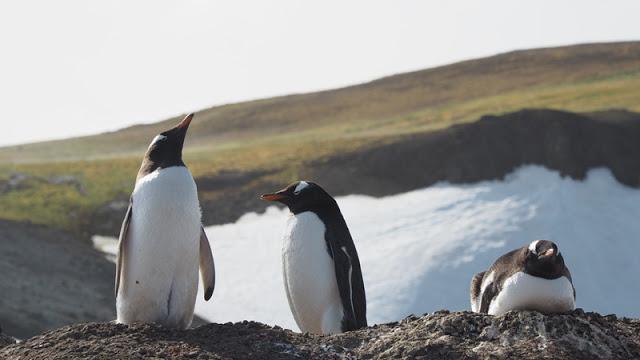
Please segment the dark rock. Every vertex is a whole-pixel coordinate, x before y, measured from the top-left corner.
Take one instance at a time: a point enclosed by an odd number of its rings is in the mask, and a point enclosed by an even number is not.
[[[27,183],[34,178],[30,175],[21,173],[12,173],[8,179],[0,181],[0,193],[2,193],[21,190],[29,188],[31,186]]]
[[[78,179],[72,175],[61,175],[51,176],[48,178],[44,178],[22,173],[16,172],[11,174],[7,180],[0,180],[0,193],[25,190],[31,188],[36,183],[47,183],[53,185],[73,187],[78,193],[84,196],[86,195],[86,190]]]
[[[2,329],[0,326],[0,348],[13,344],[16,342],[15,339],[9,336],[2,334]]]
[[[438,182],[463,183],[502,179],[519,167],[525,165],[540,165],[577,180],[583,180],[590,169],[601,167],[608,168],[620,183],[633,187],[640,187],[640,129],[640,114],[619,110],[582,114],[551,110],[524,110],[500,116],[484,116],[477,122],[453,126],[442,130],[398,138],[395,142],[376,145],[350,153],[341,154],[312,164],[301,176],[320,182],[331,194],[338,195],[357,193],[378,196],[384,196],[430,186]]]
[[[94,210],[90,216],[87,232],[90,235],[100,235],[118,237],[121,226],[129,205],[129,195],[121,194],[116,197],[116,198]]]
[[[57,176],[52,176],[47,179],[48,183],[54,185],[66,185],[74,187],[77,192],[83,196],[86,196],[87,194],[86,190],[82,184],[75,176],[71,175],[55,175]]]
[[[128,326],[111,323],[95,323],[74,325],[55,330],[0,350],[0,358],[49,359],[99,359],[160,357],[170,359],[190,358],[203,359],[399,359],[405,358],[420,359],[625,359],[640,358],[640,320],[620,320],[592,313],[575,312],[555,315],[545,315],[535,312],[511,312],[499,317],[463,312],[440,312],[430,315],[408,318],[398,323],[386,324],[347,333],[328,336],[301,334],[249,321],[232,324],[210,324],[186,331],[173,330],[147,324]]]

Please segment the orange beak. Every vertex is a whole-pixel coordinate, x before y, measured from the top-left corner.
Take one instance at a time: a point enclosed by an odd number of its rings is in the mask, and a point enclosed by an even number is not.
[[[176,127],[180,129],[187,129],[189,126],[194,116],[193,112],[192,114],[188,114]]]
[[[286,198],[286,196],[280,193],[270,193],[272,194],[267,194],[261,195],[261,199],[263,200],[270,201],[279,201]]]

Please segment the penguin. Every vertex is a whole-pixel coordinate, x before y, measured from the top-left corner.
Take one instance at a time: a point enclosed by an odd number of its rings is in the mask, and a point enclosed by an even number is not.
[[[473,312],[500,315],[512,310],[533,310],[545,313],[559,313],[574,310],[576,295],[571,275],[557,246],[554,242],[547,240],[535,240],[527,246],[509,252],[498,258],[488,270],[477,274],[472,279],[470,289],[471,308]]]
[[[301,331],[319,334],[333,334],[367,327],[365,291],[358,254],[347,225],[335,200],[321,187],[314,182],[299,181],[277,192],[260,196],[263,200],[280,202],[289,208],[290,213],[283,241],[282,255],[284,287],[293,316]]]
[[[187,329],[192,322],[198,286],[198,267],[201,273],[205,289],[204,300],[211,299],[215,284],[215,269],[210,245],[201,223],[201,213],[195,181],[182,159],[182,150],[185,137],[193,116],[189,114],[175,127],[156,136],[148,147],[137,176],[136,182],[120,232],[116,267],[115,290],[118,323],[130,324],[134,322],[154,322],[170,328]]]

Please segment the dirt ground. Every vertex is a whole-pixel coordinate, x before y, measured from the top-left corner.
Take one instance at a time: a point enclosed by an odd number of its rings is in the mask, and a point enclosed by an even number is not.
[[[0,358],[15,359],[258,359],[485,359],[640,359],[640,321],[604,316],[577,310],[568,314],[546,316],[536,312],[513,312],[497,317],[466,312],[451,313],[443,311],[421,317],[412,316],[402,321],[331,336],[302,334],[253,322],[210,324],[186,331],[171,330],[148,324],[129,326],[106,323],[79,324],[52,331],[0,350]]]
[[[41,226],[23,223],[0,221],[0,275],[0,290],[0,324],[5,333],[20,338],[25,338],[42,332],[46,330],[81,321],[103,321],[115,318],[115,304],[113,292],[114,266],[105,259],[87,243],[81,242],[66,233]]]

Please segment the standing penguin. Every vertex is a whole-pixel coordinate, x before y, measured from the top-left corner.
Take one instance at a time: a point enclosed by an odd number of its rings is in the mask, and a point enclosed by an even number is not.
[[[283,270],[285,290],[293,316],[301,331],[322,334],[329,334],[358,329],[367,326],[366,313],[366,297],[358,255],[349,230],[335,200],[317,184],[311,182],[299,181],[276,193],[262,195],[262,199],[269,201],[277,201],[287,205],[291,212],[284,238],[283,251]]]
[[[527,246],[512,251],[498,258],[487,271],[476,274],[472,279],[470,293],[471,307],[473,312],[486,313],[493,315],[500,315],[512,310],[534,310],[546,313],[566,312],[575,309],[575,291],[570,273],[556,244],[547,240],[537,240],[532,242]]]
[[[209,299],[213,292],[215,281],[214,263],[209,243],[201,223],[201,215],[196,185],[191,174],[182,160],[182,150],[186,132],[194,115],[190,113],[175,127],[156,136],[149,146],[137,176],[136,183],[120,233],[115,286],[117,317],[118,323],[153,322],[169,327],[184,329],[191,325],[198,286],[198,258],[205,290],[205,300]]]

